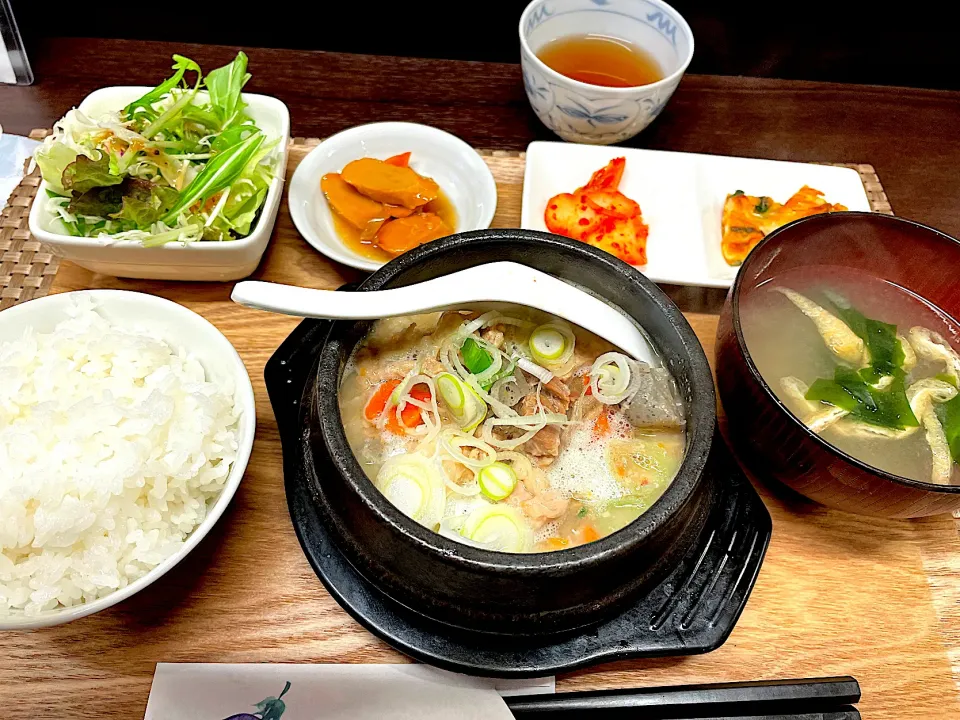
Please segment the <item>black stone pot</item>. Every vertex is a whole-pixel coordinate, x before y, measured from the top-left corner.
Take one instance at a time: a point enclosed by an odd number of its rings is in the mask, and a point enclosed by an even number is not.
[[[517,555],[484,551],[445,539],[407,518],[379,493],[360,467],[348,446],[339,414],[337,392],[344,364],[369,323],[334,322],[303,387],[295,438],[284,435],[288,497],[297,531],[311,561],[336,598],[370,627],[381,627],[383,618],[366,617],[343,599],[346,589],[331,587],[338,581],[360,582],[402,613],[413,613],[454,633],[509,637],[512,648],[525,635],[569,636],[574,630],[607,621],[649,594],[685,561],[689,583],[699,569],[688,558],[707,551],[714,533],[707,538],[708,520],[723,521],[733,549],[739,522],[750,528],[751,543],[726,570],[740,569],[709,617],[714,639],[678,652],[703,651],[725,639],[745,602],[769,538],[769,517],[747,482],[736,481],[736,492],[722,485],[729,472],[705,472],[715,437],[715,396],[709,366],[697,338],[679,310],[654,284],[628,265],[586,245],[548,234],[519,230],[489,230],[457,235],[427,244],[392,261],[362,283],[359,291],[398,287],[495,260],[513,260],[576,283],[613,303],[644,326],[676,380],[687,411],[687,445],[685,459],[673,483],[649,511],[625,528],[597,542],[558,552]],[[284,368],[267,366],[267,380],[280,422],[282,407],[291,407],[277,387]],[[714,588],[727,560],[718,557],[719,570],[703,594]],[[668,587],[664,604],[672,611],[679,601]],[[309,547],[308,537],[319,537],[334,547]],[[650,622],[649,631],[664,629],[662,619]]]

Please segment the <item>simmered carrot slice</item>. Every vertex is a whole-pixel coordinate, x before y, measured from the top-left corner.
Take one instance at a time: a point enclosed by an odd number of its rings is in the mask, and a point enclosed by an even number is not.
[[[390,217],[400,218],[407,217],[414,213],[414,210],[398,205],[384,204],[384,208],[385,208]]]
[[[432,179],[421,176],[408,167],[398,167],[373,158],[361,158],[347,164],[341,172],[342,178],[360,193],[380,202],[412,209],[419,207],[436,198],[439,193],[439,187]]]
[[[408,167],[411,154],[410,151],[387,158],[384,162],[387,164],[402,167]]]
[[[405,218],[396,219],[384,224],[377,237],[377,245],[386,252],[396,255],[407,251],[417,246],[450,234],[454,231],[442,221],[439,216],[433,213],[418,213]]]
[[[333,210],[353,226],[362,231],[372,222],[384,219],[390,215],[383,204],[361,194],[353,187],[344,181],[340,174],[334,173],[327,173],[321,179],[321,189]]]
[[[383,226],[390,218],[382,218],[380,219],[371,220],[360,232],[360,240],[367,243],[372,242]]]

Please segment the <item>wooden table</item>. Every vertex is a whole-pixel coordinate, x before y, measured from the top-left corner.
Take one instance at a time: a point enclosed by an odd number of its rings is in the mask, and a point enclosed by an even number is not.
[[[629,144],[641,147],[803,161],[872,163],[882,179],[896,213],[932,225],[957,237],[960,231],[960,92],[727,77],[687,76],[658,121]],[[519,65],[365,56],[301,51],[245,48],[253,77],[246,89],[278,96],[290,107],[293,135],[320,138],[355,124],[384,120],[410,120],[434,125],[456,134],[477,148],[522,149],[533,139],[557,139],[535,118],[524,96]],[[208,68],[231,60],[237,48],[150,42],[67,38],[42,42],[32,57],[38,84],[30,87],[0,86],[0,122],[7,132],[26,134],[33,128],[48,127],[93,89],[107,85],[139,84],[168,75],[173,52],[185,54]]]
[[[109,611],[62,627],[0,636],[0,703],[11,716],[136,718],[142,715],[155,662],[399,662],[404,660],[353,622],[322,589],[300,551],[285,508],[278,436],[262,381],[263,364],[297,321],[238,309],[228,302],[229,285],[117,281],[66,264],[58,274],[55,290],[118,286],[168,296],[207,316],[238,346],[255,385],[259,423],[252,464],[230,509],[208,538],[177,568],[145,592]],[[614,663],[560,678],[563,689],[850,673],[864,681],[864,717],[911,718],[960,717],[950,663],[960,658],[960,623],[957,610],[960,548],[948,517],[907,522],[860,520],[760,489],[774,519],[774,540],[754,594],[729,643],[707,656]],[[688,78],[659,122],[636,142],[647,147],[820,161],[874,163],[896,211],[960,235],[960,148],[952,140],[960,129],[960,94],[722,78]],[[527,108],[516,66],[379,58],[272,50],[251,50],[252,89],[278,95],[290,105],[295,135],[325,135],[355,123],[381,119],[407,119],[442,126],[480,147],[522,148],[531,139],[548,136]],[[208,66],[228,59],[233,49],[158,44],[71,40],[50,44],[37,60],[38,86],[0,89],[0,123],[15,132],[48,125],[95,87],[162,75],[171,52],[180,51]],[[330,288],[358,277],[353,271],[332,265],[305,247],[284,211],[259,277]],[[693,296],[675,291],[711,359],[717,294]],[[881,604],[900,613],[878,619],[872,609]],[[410,77],[425,74],[436,81],[411,83]],[[797,560],[808,552],[822,567]]]

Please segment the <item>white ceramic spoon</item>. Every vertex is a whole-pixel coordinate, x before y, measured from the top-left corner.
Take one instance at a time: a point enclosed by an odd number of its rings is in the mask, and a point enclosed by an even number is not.
[[[605,339],[636,359],[655,365],[660,364],[646,337],[628,317],[601,300],[563,281],[524,265],[504,261],[481,265],[401,288],[351,293],[313,289],[256,281],[243,281],[235,286],[231,296],[233,301],[244,306],[293,316],[345,320],[377,319],[452,309],[462,309],[470,304],[491,302],[510,303],[532,307],[565,319]]]

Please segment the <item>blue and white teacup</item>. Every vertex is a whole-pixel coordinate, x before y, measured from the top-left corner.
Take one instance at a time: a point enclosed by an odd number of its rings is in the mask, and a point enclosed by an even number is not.
[[[522,71],[527,96],[538,117],[552,131],[567,141],[594,144],[610,144],[624,141],[646,128],[661,111],[677,87],[693,56],[694,42],[691,28],[678,12],[661,0],[533,0],[522,14],[519,27]],[[602,87],[573,80],[549,68],[535,55],[545,44],[558,38],[584,34],[608,36],[633,43],[654,57],[664,72],[664,79],[648,85],[624,88]]]

